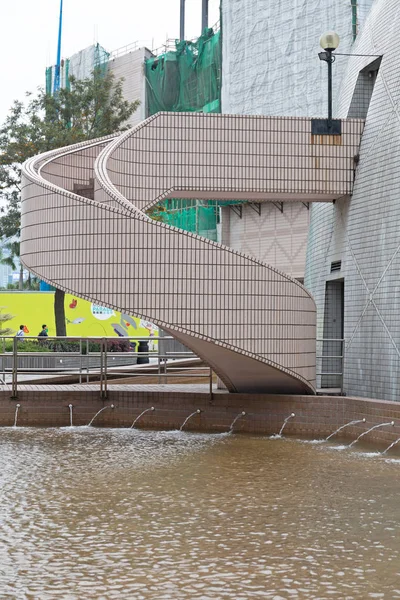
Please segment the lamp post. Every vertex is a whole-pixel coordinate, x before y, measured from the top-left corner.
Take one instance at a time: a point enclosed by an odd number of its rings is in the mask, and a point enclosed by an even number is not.
[[[180,0],[180,40],[183,41],[185,37],[185,0]]]
[[[209,0],[202,0],[202,34],[207,27],[208,29],[208,8]]]
[[[329,31],[321,36],[320,40],[320,44],[324,51],[319,53],[320,60],[327,62],[328,66],[328,129],[330,129],[332,125],[332,65],[335,60],[335,56],[333,55],[333,51],[337,49],[339,45],[340,40],[338,35],[334,31]]]

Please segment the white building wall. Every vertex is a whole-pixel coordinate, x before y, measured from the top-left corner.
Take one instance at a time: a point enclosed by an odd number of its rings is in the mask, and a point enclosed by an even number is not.
[[[131,102],[139,100],[141,104],[128,122],[132,125],[137,125],[146,118],[145,74],[144,73],[144,66],[145,58],[151,57],[151,52],[143,47],[115,58],[111,55],[109,63],[109,69],[114,74],[116,79],[124,78],[123,87],[123,92],[125,99]]]
[[[335,30],[341,38],[339,52],[348,53],[352,45],[352,9],[350,0],[234,0],[222,1],[223,48],[222,110],[228,113],[327,117],[327,65],[318,58],[320,35],[329,30]],[[339,83],[344,75],[347,62],[346,57],[338,57],[334,66],[334,100],[335,106],[339,93]],[[364,20],[373,0],[358,0],[357,7],[359,25]]]
[[[400,144],[400,91],[399,82],[400,59],[396,43],[400,18],[400,5],[398,0],[376,0],[364,28],[353,51],[359,54],[384,54],[370,104],[360,151],[360,160],[357,170],[353,195],[350,201],[335,204],[329,211],[321,205],[314,205],[312,210],[307,263],[306,284],[315,297],[318,309],[319,335],[322,328],[326,281],[330,278],[330,263],[335,260],[342,260],[341,276],[344,280],[344,336],[346,340],[345,390],[348,394],[399,401],[400,395]],[[351,60],[345,80],[338,114],[347,116],[360,70],[373,61],[373,57],[356,57]]]
[[[353,38],[352,25],[352,10],[350,0],[275,0],[222,0],[223,58],[222,111],[226,113],[327,117],[327,65],[318,59],[320,35],[328,30],[336,30],[341,38],[340,51],[346,53],[350,52]],[[237,249],[254,255],[258,258],[298,278],[304,277],[309,217],[309,211],[303,204],[293,205],[286,203],[282,214],[272,205],[263,205],[261,218],[250,208],[244,208],[241,221],[230,213],[231,230],[222,226],[222,241]],[[340,83],[344,75],[347,63],[347,57],[338,57],[334,67],[334,108],[339,95]],[[373,0],[359,0],[357,8],[359,25],[364,20]],[[222,220],[227,219],[228,209],[222,209]]]
[[[73,76],[78,80],[86,79],[92,77],[94,69],[104,63],[107,62],[108,54],[102,46],[98,45],[92,45],[72,55],[69,62],[69,76]]]

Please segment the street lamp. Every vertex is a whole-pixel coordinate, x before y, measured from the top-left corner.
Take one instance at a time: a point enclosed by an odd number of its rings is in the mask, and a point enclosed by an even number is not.
[[[328,66],[328,129],[330,129],[332,125],[332,65],[335,60],[335,56],[333,55],[333,51],[337,49],[339,45],[340,39],[338,35],[334,31],[330,31],[320,36],[320,44],[324,51],[319,53],[320,60],[327,62]]]

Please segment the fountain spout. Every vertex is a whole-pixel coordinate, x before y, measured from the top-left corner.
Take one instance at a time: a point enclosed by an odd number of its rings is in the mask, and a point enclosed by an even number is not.
[[[199,409],[198,409],[192,413],[187,417],[183,423],[180,428],[180,431],[182,431],[187,422],[194,416],[201,413],[202,411]]]
[[[398,438],[398,439],[391,443],[381,454],[382,455],[386,454],[389,450],[400,442],[400,438]]]
[[[15,414],[14,421],[14,427],[17,427],[18,413],[20,406],[20,404],[16,404]]]
[[[88,426],[88,427],[91,426],[94,421],[98,415],[106,409],[109,408],[113,409],[115,408],[114,404],[110,404],[112,405],[106,406],[104,407],[97,412],[89,423]]]
[[[367,422],[365,418],[362,419],[357,420],[353,420],[345,424],[340,427],[327,437],[325,441],[327,441],[335,435],[340,431],[349,426],[353,425],[354,424],[363,423]]]
[[[364,436],[366,435],[373,430],[381,427],[388,426],[394,426],[394,421],[392,421],[390,422],[384,423],[376,425],[372,427],[358,436],[348,447],[350,448],[356,443]]]
[[[136,418],[131,426],[131,428],[134,428],[135,425],[140,418],[146,413],[150,411],[155,411],[155,407],[151,407],[147,409],[146,409],[139,414]]]
[[[237,420],[242,417],[246,415],[246,413],[247,412],[243,411],[237,415],[233,421],[230,427],[229,432],[230,433],[234,432],[233,431],[234,426]]]
[[[295,417],[295,413],[291,413],[284,421],[280,430],[278,436],[281,436],[284,429],[286,425],[289,420],[290,419]]]
[[[68,406],[70,414],[70,427],[74,426],[73,425],[73,406],[74,405],[70,404]]]

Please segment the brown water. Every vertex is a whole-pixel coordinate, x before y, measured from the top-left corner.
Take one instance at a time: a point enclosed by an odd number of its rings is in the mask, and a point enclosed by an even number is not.
[[[337,451],[330,446],[308,444],[293,440],[255,437],[75,428],[70,429],[0,429],[0,598],[20,599],[225,599],[331,599],[400,598],[400,461],[347,450]]]

